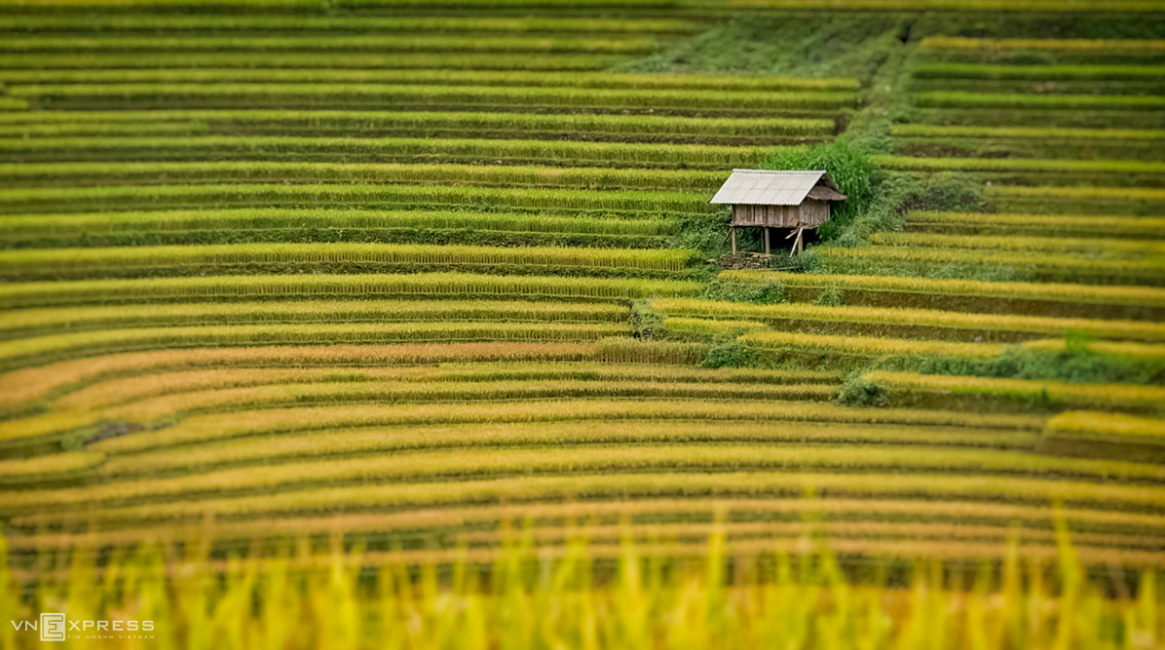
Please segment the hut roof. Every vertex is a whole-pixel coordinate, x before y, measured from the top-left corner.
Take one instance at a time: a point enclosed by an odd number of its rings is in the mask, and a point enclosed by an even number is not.
[[[829,179],[824,170],[806,171],[784,171],[735,169],[709,203],[716,204],[759,205],[772,205],[791,206],[800,205],[807,197],[827,201],[840,201],[846,198]]]

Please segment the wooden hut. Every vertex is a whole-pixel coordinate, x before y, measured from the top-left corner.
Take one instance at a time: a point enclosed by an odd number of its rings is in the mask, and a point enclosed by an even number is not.
[[[830,219],[830,203],[847,199],[823,171],[734,170],[712,200],[711,204],[729,204],[733,206],[733,217],[731,227],[732,255],[736,254],[736,227],[759,227],[764,229],[764,249],[766,255],[771,254],[771,229],[776,228],[790,230],[785,239],[795,238],[791,252],[796,253],[803,248],[802,234],[805,229],[815,229]]]

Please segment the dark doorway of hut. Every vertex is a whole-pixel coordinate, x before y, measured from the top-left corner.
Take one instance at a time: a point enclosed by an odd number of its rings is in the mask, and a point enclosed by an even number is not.
[[[816,229],[830,219],[832,203],[847,199],[823,170],[803,170],[783,171],[738,169],[733,172],[710,202],[714,204],[728,204],[732,206],[731,239],[732,255],[737,256],[737,228],[759,228],[764,253],[767,257],[777,248],[788,248],[792,256],[800,253],[806,244],[816,240]],[[774,241],[774,237],[783,237],[785,241]]]
[[[790,255],[796,255],[801,253],[806,245],[816,244],[819,240],[816,228],[800,227],[791,228],[765,227],[759,227],[759,242],[750,246],[743,236],[738,243],[737,227],[734,225],[730,227],[731,254],[735,256],[739,255],[739,249],[757,247],[761,249],[760,254],[770,257],[774,252],[785,251]]]

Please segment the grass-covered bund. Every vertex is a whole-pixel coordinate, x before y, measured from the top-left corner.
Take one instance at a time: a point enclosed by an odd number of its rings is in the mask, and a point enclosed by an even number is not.
[[[71,648],[430,648],[1149,649],[1165,642],[1165,152],[1165,5],[1159,1],[689,0],[0,0],[0,619],[152,619],[152,639],[70,639]],[[795,259],[779,237],[772,260],[726,259],[728,211],[707,202],[732,168],[826,169],[849,198]],[[0,648],[39,648],[37,633],[4,626]],[[761,250],[754,233],[738,232],[741,250]]]

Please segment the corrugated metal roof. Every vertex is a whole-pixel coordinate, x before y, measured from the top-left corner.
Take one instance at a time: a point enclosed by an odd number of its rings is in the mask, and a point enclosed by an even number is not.
[[[825,174],[825,170],[809,171],[748,170],[738,169],[733,172],[709,203],[717,204],[760,205],[780,205],[787,206],[800,205]]]

